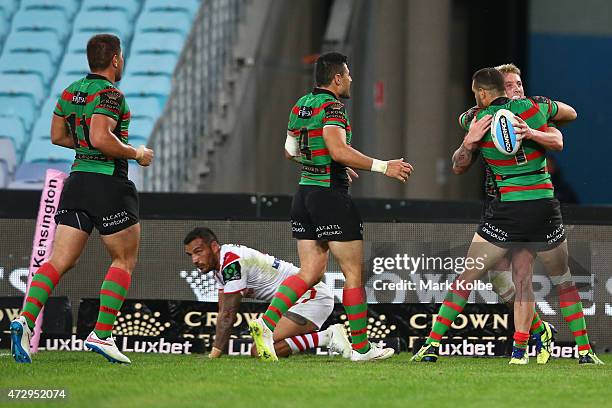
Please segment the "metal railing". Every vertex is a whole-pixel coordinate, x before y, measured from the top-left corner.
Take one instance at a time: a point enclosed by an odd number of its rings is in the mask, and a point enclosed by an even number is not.
[[[203,0],[185,44],[173,76],[172,89],[162,114],[158,120],[152,133],[149,144],[156,154],[155,164],[144,171],[143,190],[161,192],[196,191],[200,176],[206,174],[208,170],[207,161],[218,134],[215,124],[223,110],[223,95],[228,73],[232,67],[231,48],[237,34],[238,24],[242,16],[245,0]]]

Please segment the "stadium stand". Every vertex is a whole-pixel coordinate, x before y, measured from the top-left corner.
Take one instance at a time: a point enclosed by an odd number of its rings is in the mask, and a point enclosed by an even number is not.
[[[50,142],[50,119],[57,99],[68,85],[87,73],[86,48],[87,40],[96,33],[109,32],[120,36],[126,61],[124,77],[118,85],[126,94],[132,113],[132,122],[130,126],[130,140],[133,145],[147,144],[157,121],[162,112],[171,88],[173,74],[193,20],[201,4],[200,0],[185,0],[178,2],[165,0],[65,0],[3,0],[0,4],[0,124],[0,187],[23,189],[41,188],[46,167],[68,171],[74,154],[68,149],[53,146]],[[140,168],[130,164],[130,178],[141,181]]]

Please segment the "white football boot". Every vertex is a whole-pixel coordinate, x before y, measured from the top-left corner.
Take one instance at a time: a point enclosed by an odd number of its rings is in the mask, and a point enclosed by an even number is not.
[[[114,363],[131,364],[131,361],[128,357],[121,353],[116,345],[112,335],[108,338],[103,340],[98,338],[98,337],[93,330],[87,338],[84,343],[87,348],[105,357],[109,362]]]
[[[392,357],[394,354],[394,349],[390,348],[383,348],[371,342],[370,343],[370,350],[366,353],[362,354],[353,349],[350,359],[353,361],[368,361],[383,360]]]
[[[30,363],[32,362],[30,354],[30,342],[32,335],[31,331],[24,316],[20,316],[13,320],[10,325],[11,347],[11,352],[16,362],[21,363]]]
[[[342,324],[336,324],[331,326],[326,330],[330,330],[330,338],[328,346],[328,349],[334,352],[341,354],[343,358],[349,359],[352,353],[352,349],[351,344],[347,336]]]
[[[260,319],[256,319],[249,322],[249,330],[257,349],[257,353],[262,361],[266,361],[273,362],[278,360],[274,347],[273,333],[267,326],[261,318]]]

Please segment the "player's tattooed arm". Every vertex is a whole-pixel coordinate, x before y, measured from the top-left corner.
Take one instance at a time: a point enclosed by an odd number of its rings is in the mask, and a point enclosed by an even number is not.
[[[461,145],[454,153],[452,157],[453,167],[453,172],[456,174],[461,174],[468,170],[474,161],[476,157],[475,153],[479,146],[481,140],[489,131],[492,118],[492,115],[485,115],[479,120],[473,118],[470,124],[469,130],[464,139]]]
[[[468,170],[475,160],[476,157],[475,150],[470,150],[465,147],[463,143],[454,153],[452,157],[453,168],[453,172],[458,175],[463,173]]]
[[[217,319],[215,339],[213,343],[213,347],[219,350],[224,350],[228,343],[232,328],[236,318],[241,303],[242,297],[241,293],[224,293],[222,296],[222,300],[220,303],[220,310]]]

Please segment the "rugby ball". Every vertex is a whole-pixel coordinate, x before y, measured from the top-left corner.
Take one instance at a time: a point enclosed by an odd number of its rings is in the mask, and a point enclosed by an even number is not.
[[[491,124],[491,132],[494,145],[501,153],[508,155],[515,155],[519,148],[520,148],[521,142],[517,140],[514,126],[518,123],[515,118],[515,115],[510,111],[506,109],[499,109],[494,115]]]

